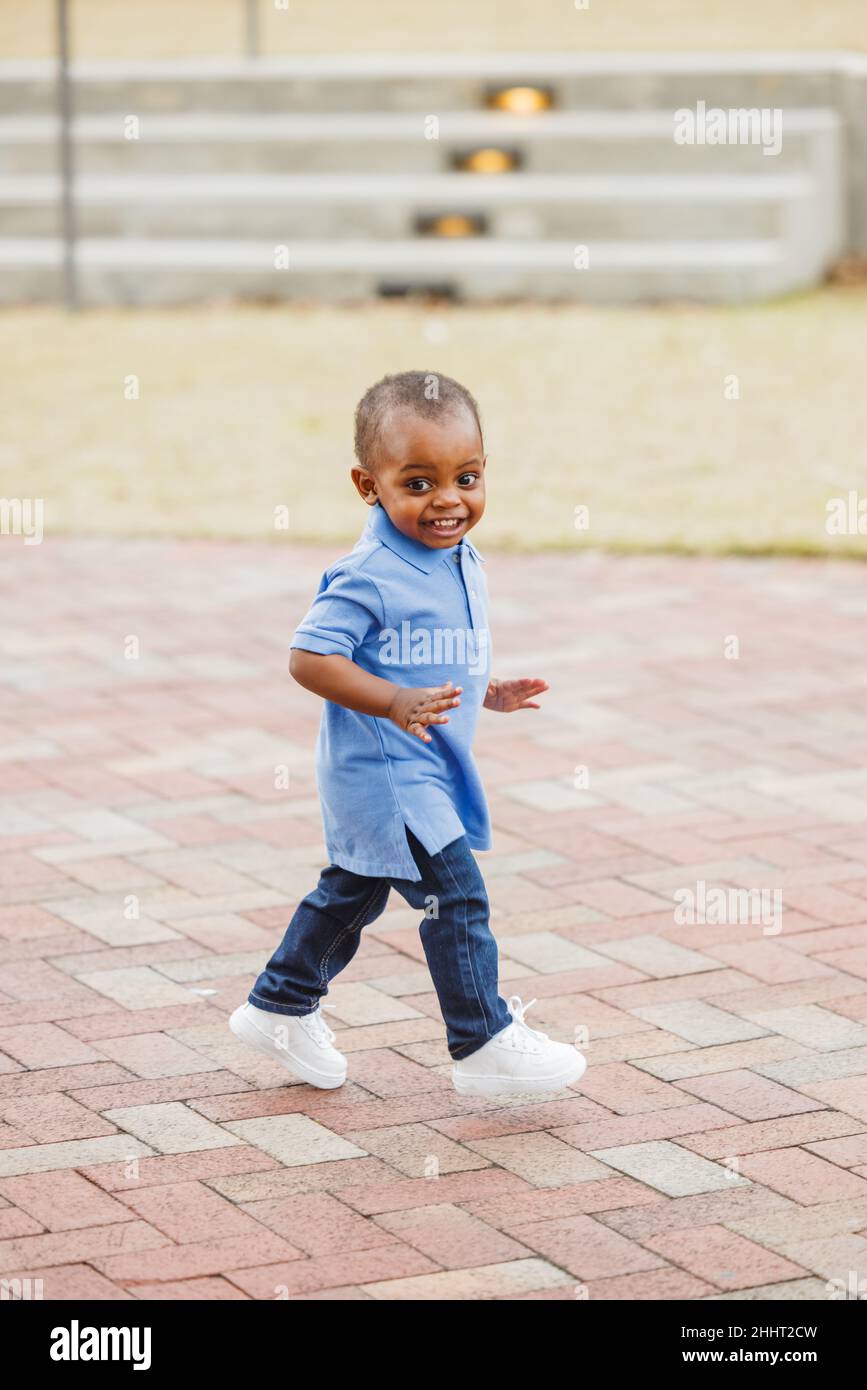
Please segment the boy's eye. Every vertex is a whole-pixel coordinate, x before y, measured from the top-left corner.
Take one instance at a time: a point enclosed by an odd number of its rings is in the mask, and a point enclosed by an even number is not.
[[[427,479],[419,477],[409,480],[406,485],[408,489],[420,493],[431,489],[434,485]],[[459,476],[457,482],[463,486],[470,486],[478,480],[479,474],[473,471],[469,471]]]

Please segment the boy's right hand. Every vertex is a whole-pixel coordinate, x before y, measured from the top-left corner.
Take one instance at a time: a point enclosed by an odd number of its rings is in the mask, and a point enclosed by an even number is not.
[[[429,724],[442,724],[448,722],[448,717],[442,711],[459,705],[462,687],[453,688],[452,681],[438,687],[397,687],[387,717],[399,727],[427,743],[431,743],[431,737],[426,729]]]

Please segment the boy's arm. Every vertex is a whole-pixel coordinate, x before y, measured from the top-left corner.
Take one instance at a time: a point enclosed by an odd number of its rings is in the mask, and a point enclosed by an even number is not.
[[[440,687],[403,687],[367,672],[354,662],[338,654],[323,655],[300,648],[293,648],[290,653],[289,670],[294,679],[305,688],[325,699],[373,717],[388,718],[400,728],[428,743],[432,740],[426,729],[428,725],[447,723],[449,718],[443,712],[460,704],[461,687],[453,688],[451,680]]]

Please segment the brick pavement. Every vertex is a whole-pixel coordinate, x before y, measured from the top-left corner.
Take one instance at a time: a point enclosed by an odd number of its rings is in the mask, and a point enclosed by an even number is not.
[[[538,999],[529,1022],[562,1039],[587,1036],[588,1071],[569,1096],[507,1103],[458,1098],[413,913],[396,897],[330,993],[338,1046],[350,1056],[349,1080],[338,1092],[316,1092],[237,1042],[225,1026],[324,861],[312,758],[320,706],[286,675],[286,641],[335,548],[52,539],[35,548],[4,538],[0,787],[0,1278],[41,1277],[46,1299],[797,1299],[829,1296],[828,1281],[867,1279],[867,796],[863,568],[795,561],[488,555],[497,674],[547,677],[544,713],[484,714],[477,748],[495,824],[495,850],[481,857],[501,949],[502,991]],[[677,893],[700,886],[726,909],[677,920]],[[749,914],[761,890],[783,895],[780,921]]]

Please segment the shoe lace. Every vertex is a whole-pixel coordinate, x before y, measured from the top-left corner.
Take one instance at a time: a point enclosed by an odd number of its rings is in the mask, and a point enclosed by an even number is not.
[[[532,1029],[525,1021],[525,1013],[538,1001],[534,998],[525,1005],[519,996],[511,996],[508,1001],[508,1007],[513,1019],[510,1031],[509,1044],[513,1047],[525,1045],[529,1039],[536,1039],[542,1041],[547,1041],[547,1035],[540,1031]]]
[[[321,1004],[313,1012],[303,1017],[305,1026],[310,1035],[317,1041],[331,1043],[335,1042],[335,1035],[322,1016],[321,1009],[335,1010],[336,1006]]]

